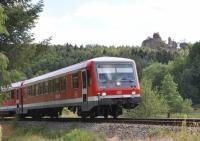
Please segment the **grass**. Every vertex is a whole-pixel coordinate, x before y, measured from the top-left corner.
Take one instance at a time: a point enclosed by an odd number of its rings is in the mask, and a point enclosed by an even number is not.
[[[62,115],[59,117],[68,118],[77,118],[78,117],[76,113],[75,115],[74,113],[70,111],[65,107],[64,109],[63,107]]]
[[[152,130],[151,128],[148,133],[148,137],[152,138],[153,137],[160,136],[164,136],[172,132],[170,130],[169,128],[160,127],[162,128],[157,128]]]
[[[101,141],[106,140],[104,136],[100,134],[95,133],[87,132],[82,129],[76,129],[71,132],[66,134],[65,134],[63,139],[65,140],[63,141],[97,141],[95,140]]]
[[[171,131],[170,129],[162,127],[161,128],[157,128],[149,131],[151,132],[148,133],[149,138],[143,141],[148,141],[153,140],[158,141],[156,140],[163,141],[200,141],[200,135],[198,129],[194,127],[195,128],[189,128],[185,125],[187,124],[183,122],[183,124],[180,130],[181,131],[174,132],[176,131]]]
[[[62,130],[48,129],[49,128],[35,126],[29,127],[20,127],[16,125],[14,126],[7,126],[9,125],[2,127],[4,131],[3,133],[1,132],[0,131],[1,139],[0,141],[103,141],[105,140],[105,136],[104,135],[91,132],[83,130],[84,129],[75,129],[71,131],[67,132]]]

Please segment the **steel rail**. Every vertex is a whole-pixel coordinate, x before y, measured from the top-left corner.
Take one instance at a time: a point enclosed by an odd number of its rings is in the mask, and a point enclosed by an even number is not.
[[[86,119],[78,118],[42,118],[38,119],[28,118],[2,118],[0,121],[12,121],[16,120],[23,121],[35,121],[39,122],[43,121],[48,122],[71,122],[88,123],[116,123],[133,124],[139,124],[152,125],[156,125],[173,126],[183,126],[181,125],[190,126],[194,126],[199,127],[200,125],[200,119],[192,119],[174,118],[171,119],[167,118],[154,118],[142,119],[124,118],[115,118],[117,119],[109,118],[84,118]]]
[[[194,126],[199,127],[200,125],[200,119],[157,119],[159,118],[155,119],[154,118],[150,119],[141,119],[123,118],[119,118],[115,119],[111,118],[104,119],[106,118],[84,118],[86,119],[78,118],[45,118],[37,119],[27,118],[23,118],[25,119],[20,119],[20,121],[38,121],[57,122],[72,122],[89,123],[117,123],[134,124],[140,124],[153,125],[157,125],[174,126],[183,126],[181,125],[190,126]]]

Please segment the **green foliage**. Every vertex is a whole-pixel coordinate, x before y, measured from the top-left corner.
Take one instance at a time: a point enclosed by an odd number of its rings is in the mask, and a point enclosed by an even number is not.
[[[101,140],[105,140],[105,137],[101,135],[98,135],[98,134],[85,131],[85,130],[76,129],[71,132],[66,134],[63,139],[65,141],[92,141]]]
[[[63,137],[64,132],[60,130],[57,130],[49,129],[45,127],[34,126],[26,127],[21,127],[17,125],[13,126],[12,125],[10,132],[11,132],[9,136],[4,138],[3,139],[3,140],[8,141],[19,141],[24,140],[24,141],[28,140],[32,140],[37,139],[42,141],[49,140],[53,140],[51,141],[61,139],[62,135]]]
[[[153,62],[163,62],[163,61],[162,57],[158,58],[157,55],[159,52],[158,50],[150,49],[125,46],[115,47],[108,47],[97,45],[86,45],[85,47],[81,46],[79,47],[75,45],[67,44],[63,46],[59,45],[51,45],[49,43],[43,42],[39,44],[29,45],[29,48],[25,47],[18,47],[20,48],[20,52],[24,52],[19,56],[20,55],[13,56],[14,52],[17,52],[18,49],[13,50],[10,54],[10,59],[12,63],[15,59],[18,62],[10,64],[11,68],[17,68],[17,67],[26,74],[29,78],[34,76],[41,75],[41,74],[74,64],[89,59],[96,57],[105,56],[125,57],[128,58],[133,59],[136,61],[140,79],[142,75],[141,70]],[[166,52],[171,57],[165,58],[167,62],[174,59],[174,57],[176,53],[174,52]],[[21,64],[17,66],[16,65],[16,64]]]
[[[8,66],[9,60],[3,53],[0,53],[0,71],[5,70],[6,70]]]
[[[181,74],[179,83],[181,87],[180,88],[180,92],[183,96],[187,98],[191,98],[194,104],[200,103],[200,94],[199,96],[200,90],[200,60],[200,42],[196,42],[191,48],[190,46],[189,54],[186,59],[186,62],[183,70]]]
[[[169,112],[168,111],[168,109],[167,102],[161,94],[160,96],[156,90],[152,90],[152,85],[150,81],[143,81],[141,87],[141,92],[142,102],[139,106],[132,110],[129,111],[131,112],[126,112],[125,115],[128,116],[136,118],[146,118],[155,117],[161,114]]]
[[[8,35],[8,33],[4,24],[5,24],[6,19],[7,21],[7,16],[5,15],[4,10],[1,5],[0,3],[0,34],[4,34]]]
[[[143,69],[143,79],[147,80],[151,80],[152,81],[152,85],[154,89],[157,88],[155,89],[160,90],[162,80],[164,79],[165,74],[169,73],[169,66],[165,64],[158,63],[154,63],[152,64],[147,67]]]
[[[70,109],[69,111],[67,107],[64,107],[62,111],[62,115],[69,115],[70,113]]]
[[[148,137],[149,135],[150,139],[146,139],[145,141],[154,140],[165,140],[169,141],[167,140],[174,141],[200,141],[200,135],[198,129],[199,128],[188,128],[185,124],[184,122],[180,129],[180,131],[177,131],[173,130],[173,131],[169,128],[163,127],[159,127],[152,129],[151,128],[148,132]]]
[[[77,129],[67,132],[63,130],[54,129],[50,129],[46,127],[38,126],[32,126],[22,127],[14,123],[14,126],[11,126],[8,131],[9,131],[9,136],[3,135],[1,139],[2,139],[2,141],[43,141],[94,141],[99,140],[97,141],[102,141],[106,140],[105,136],[104,135],[91,132],[81,129]]]
[[[26,79],[26,75],[24,73],[17,70],[12,70],[10,71],[7,69],[9,64],[9,59],[2,53],[0,53],[0,86],[6,85],[12,82],[16,82],[18,80]]]
[[[187,127],[185,122],[182,126],[180,132],[176,133],[172,132],[171,134],[172,138],[173,141],[200,141],[200,135],[198,129],[199,128],[192,128],[192,129]]]
[[[169,111],[170,113],[185,112],[189,112],[191,109],[191,100],[188,100],[188,99],[184,101],[183,99],[177,90],[177,84],[173,81],[173,77],[169,74],[168,74],[164,77],[164,81],[163,79],[161,88],[160,92],[162,96],[163,95],[167,101],[169,107]]]
[[[149,130],[148,132],[148,136],[151,138],[157,136],[163,136],[167,135],[171,133],[171,130],[169,128],[161,127],[159,128],[154,128]]]
[[[9,83],[10,81],[9,72],[7,70],[8,65],[9,61],[8,59],[4,54],[0,53],[0,86],[3,85],[5,85]]]
[[[1,5],[4,9],[4,11],[8,18],[7,19],[5,22],[5,27],[6,27],[9,34],[9,36],[2,34],[0,36],[0,48],[2,48],[7,51],[8,45],[15,44],[20,44],[29,42],[32,38],[32,34],[30,34],[30,29],[35,26],[35,21],[39,16],[39,14],[42,10],[43,5],[43,1],[40,1],[36,4],[35,5],[31,3],[31,0],[1,0]],[[5,47],[4,49],[5,45],[7,45],[6,48]]]

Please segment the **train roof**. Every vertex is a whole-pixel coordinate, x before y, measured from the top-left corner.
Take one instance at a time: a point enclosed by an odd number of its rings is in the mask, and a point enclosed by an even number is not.
[[[117,57],[97,57],[99,58],[95,58],[91,59],[91,61],[98,62],[102,61],[105,62],[103,61],[108,62],[128,62],[133,61],[133,60],[125,58]]]
[[[56,70],[57,71],[50,72],[40,76],[36,77],[23,81],[11,84],[12,89],[13,88],[17,88],[21,86],[21,83],[23,83],[23,85],[29,85],[29,84],[44,80],[64,75],[66,73],[77,70],[81,69],[86,67],[89,62],[128,62],[133,61],[133,60],[125,58],[115,57],[97,57],[99,58],[95,58],[85,61],[81,62],[77,64],[73,65],[60,69]]]

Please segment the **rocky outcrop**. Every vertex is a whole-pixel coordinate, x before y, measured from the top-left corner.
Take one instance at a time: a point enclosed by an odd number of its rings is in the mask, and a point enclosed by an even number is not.
[[[161,48],[166,49],[177,49],[178,45],[177,42],[176,42],[169,37],[168,39],[168,43],[164,43],[166,42],[161,39],[163,38],[161,38],[159,33],[154,33],[153,36],[153,38],[149,37],[145,40],[142,42],[142,47],[147,47],[152,48],[163,49]]]

